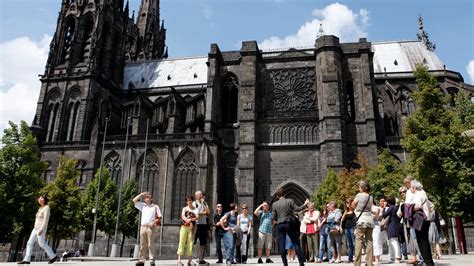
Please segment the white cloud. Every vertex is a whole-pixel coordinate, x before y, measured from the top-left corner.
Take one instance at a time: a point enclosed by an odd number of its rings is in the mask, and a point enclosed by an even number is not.
[[[470,80],[471,83],[474,84],[474,60],[470,60],[467,66],[466,67],[467,72],[469,76]]]
[[[49,44],[52,37],[45,34],[42,39],[37,42],[27,37],[22,37],[12,40],[0,43],[0,136],[3,136],[3,130],[8,124],[9,119],[18,124],[21,120],[25,120],[29,124],[33,121],[41,85],[38,75],[43,73],[49,50]]]
[[[266,39],[259,44],[259,48],[264,49],[270,49],[292,47],[302,47],[313,46],[321,23],[322,23],[325,34],[334,35],[340,38],[341,42],[356,41],[360,38],[367,36],[366,28],[369,24],[369,13],[367,9],[361,9],[357,12],[352,11],[348,6],[337,3],[334,3],[322,9],[315,9],[312,13],[315,18],[310,21],[305,22],[298,30],[295,34],[282,38],[274,36]]]

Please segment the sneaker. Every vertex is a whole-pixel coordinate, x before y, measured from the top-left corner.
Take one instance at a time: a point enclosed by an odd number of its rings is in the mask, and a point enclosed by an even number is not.
[[[266,261],[266,263],[273,263],[273,261],[269,258],[267,258]]]
[[[30,264],[30,262],[28,261],[21,261],[17,262],[17,264]]]
[[[58,257],[56,255],[55,257],[49,260],[48,264],[53,264],[56,260],[57,262]]]
[[[264,263],[262,262],[264,261],[260,258],[259,258],[257,263],[260,264]]]

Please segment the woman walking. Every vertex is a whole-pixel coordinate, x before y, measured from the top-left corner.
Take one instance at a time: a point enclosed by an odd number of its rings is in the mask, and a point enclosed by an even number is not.
[[[35,222],[34,227],[30,235],[27,245],[26,253],[24,259],[17,264],[30,264],[31,256],[34,245],[37,241],[40,247],[45,250],[50,260],[49,260],[48,264],[54,263],[57,259],[56,255],[46,242],[45,237],[50,216],[50,209],[48,204],[48,200],[47,196],[43,195],[38,198],[38,202],[40,206],[36,214]]]

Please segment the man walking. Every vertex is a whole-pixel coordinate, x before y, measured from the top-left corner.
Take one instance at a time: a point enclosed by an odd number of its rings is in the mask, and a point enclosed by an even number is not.
[[[155,264],[154,260],[155,250],[155,234],[157,225],[161,223],[162,215],[159,206],[154,204],[153,203],[152,195],[148,192],[143,192],[135,197],[132,201],[134,202],[134,206],[141,212],[140,227],[140,252],[139,261],[135,264],[138,266],[143,266],[145,261],[145,255],[147,251],[150,262],[150,266],[154,266]],[[143,197],[144,202],[139,202],[139,198]]]
[[[284,266],[288,265],[285,246],[286,246],[286,235],[288,235],[292,243],[297,255],[299,262],[300,266],[304,266],[305,259],[302,253],[300,245],[298,238],[299,230],[300,223],[298,218],[294,216],[294,212],[303,210],[309,202],[307,198],[302,206],[297,207],[292,199],[286,199],[285,196],[284,191],[281,187],[276,193],[278,200],[273,205],[273,218],[277,223],[277,227],[279,247],[279,252],[281,256]]]
[[[265,247],[266,259],[266,263],[274,263],[270,258],[270,254],[272,245],[272,226],[273,228],[272,219],[272,212],[270,211],[268,202],[264,201],[263,200],[262,204],[257,207],[254,212],[254,215],[259,218],[260,222],[258,237],[257,251],[258,253],[258,263],[263,263],[262,256],[263,250],[264,245]]]
[[[193,204],[197,211],[198,215],[196,235],[196,238],[199,239],[200,248],[199,249],[199,264],[206,264],[206,261],[204,259],[206,251],[207,241],[208,236],[209,228],[207,221],[207,219],[210,213],[209,208],[206,202],[202,191],[195,191],[195,200]]]

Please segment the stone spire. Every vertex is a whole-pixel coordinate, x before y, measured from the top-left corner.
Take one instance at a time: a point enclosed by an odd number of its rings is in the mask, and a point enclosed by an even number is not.
[[[420,40],[425,46],[428,50],[433,51],[436,49],[436,45],[429,40],[429,38],[428,33],[424,31],[423,26],[423,19],[421,15],[422,14],[419,14],[418,21],[419,31],[417,34],[418,40]]]
[[[163,26],[160,25],[160,0],[142,0],[139,11],[137,24],[139,33],[139,59],[142,60],[159,59],[163,57],[165,44],[165,39],[166,31]]]

